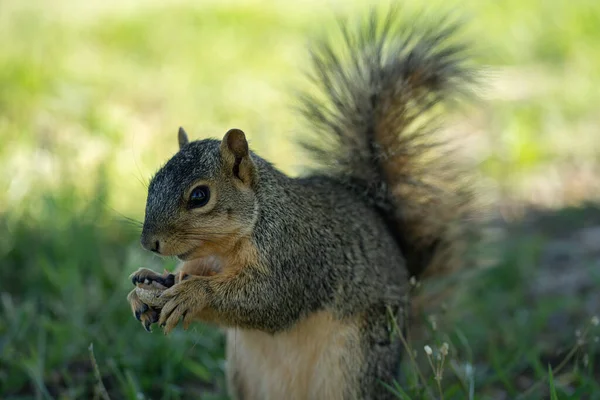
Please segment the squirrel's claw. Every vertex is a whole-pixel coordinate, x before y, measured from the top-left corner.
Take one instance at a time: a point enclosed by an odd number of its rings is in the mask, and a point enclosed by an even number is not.
[[[150,333],[152,333],[152,331],[150,327],[151,325],[150,321],[147,321],[143,323],[143,325],[146,331]]]
[[[153,281],[161,279],[162,277],[161,275],[147,268],[140,268],[129,276],[133,285],[142,284],[146,283],[147,285]]]
[[[185,306],[182,304],[175,304],[172,299],[170,302],[166,304],[161,311],[161,313],[159,321],[160,325],[163,329],[164,334],[167,335],[176,327],[186,310],[184,310]]]
[[[138,309],[134,310],[134,314],[136,319],[139,321],[141,321],[141,315],[142,315],[148,311],[149,307],[149,306],[143,303],[141,303],[141,307]]]
[[[130,275],[131,282],[135,287],[139,284],[157,286],[155,287],[169,288],[175,284],[175,275],[170,273],[166,269],[163,275],[160,274],[147,268],[140,268],[136,271]]]
[[[149,308],[146,312],[141,314],[139,319],[142,325],[146,331],[151,333],[152,332],[151,327],[151,325],[157,322],[159,313],[154,309]]]
[[[160,311],[159,324],[163,329],[165,335],[168,335],[178,324],[183,319],[184,330],[188,328],[195,315],[202,311],[206,304],[201,297],[203,291],[196,285],[200,282],[193,280],[187,280],[178,284],[173,287],[164,291],[160,296],[169,299]]]
[[[152,332],[151,327],[151,325],[157,322],[158,322],[159,317],[159,313],[156,309],[152,308],[149,308],[147,312],[142,315],[142,324],[147,332]]]

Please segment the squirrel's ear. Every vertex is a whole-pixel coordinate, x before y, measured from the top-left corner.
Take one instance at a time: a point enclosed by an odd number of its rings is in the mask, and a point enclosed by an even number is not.
[[[178,139],[179,147],[180,149],[189,143],[188,135],[187,134],[183,128],[184,127],[180,127],[178,131]]]
[[[248,144],[244,132],[238,129],[230,129],[225,135],[221,143],[220,149],[225,165],[235,177],[239,179],[243,182],[248,185],[252,184],[255,178],[255,166],[250,157]]]

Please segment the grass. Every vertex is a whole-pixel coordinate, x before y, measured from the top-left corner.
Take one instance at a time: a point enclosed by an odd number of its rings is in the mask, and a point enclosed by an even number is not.
[[[553,369],[555,391],[560,398],[598,398],[600,394],[598,382],[598,336],[600,332],[597,320],[589,318],[589,304],[597,301],[596,291],[600,280],[597,257],[575,244],[576,234],[568,229],[550,234],[543,226],[559,227],[562,219],[568,217],[582,226],[598,223],[598,208],[586,209],[585,220],[576,216],[582,209],[568,209],[538,218],[527,228],[521,223],[505,228],[511,239],[499,243],[501,257],[492,267],[462,281],[462,293],[447,304],[446,311],[436,309],[436,329],[429,331],[427,336],[412,343],[422,362],[421,369],[429,370],[423,348],[424,344],[434,348],[434,358],[444,342],[449,344],[450,350],[443,380],[444,398],[467,398],[472,384],[476,398],[521,398],[530,399],[547,398],[550,381],[549,366]],[[589,282],[570,289],[567,280],[557,289],[544,288],[544,278],[569,265],[571,276],[580,276]],[[565,249],[558,249],[564,240],[569,244]],[[581,254],[568,260],[569,255],[577,252]],[[421,398],[413,391],[413,398]],[[565,279],[555,275],[556,280]],[[573,290],[579,291],[575,297]]]
[[[300,84],[307,36],[327,26],[333,15],[364,9],[364,2],[271,2],[249,1],[214,2],[100,1],[82,3],[71,0],[31,1],[0,1],[0,359],[0,395],[3,399],[100,398],[100,381],[112,399],[224,398],[223,337],[212,328],[197,323],[189,333],[178,330],[166,339],[158,332],[149,335],[131,316],[124,298],[129,289],[128,274],[140,266],[161,269],[175,264],[144,253],[138,243],[139,230],[124,217],[141,220],[147,179],[176,149],[175,133],[181,124],[193,137],[220,136],[232,126],[246,130],[253,148],[288,173],[296,173],[303,160],[295,156],[292,140],[301,127],[289,109],[288,87]],[[600,143],[597,139],[600,71],[600,3],[590,0],[560,2],[503,0],[498,2],[466,0],[457,7],[470,17],[468,31],[480,50],[478,62],[490,68],[482,106],[453,121],[452,127],[464,132],[482,176],[491,183],[490,196],[510,223],[501,223],[496,230],[502,234],[496,244],[478,250],[491,262],[474,276],[460,277],[460,289],[442,306],[428,310],[421,317],[436,324],[421,336],[406,338],[416,353],[415,362],[434,395],[445,399],[556,398],[600,398],[598,371],[598,330],[589,319],[598,312],[600,279],[597,248],[582,239],[600,225],[598,207],[569,207],[600,195],[599,168]],[[394,389],[403,400],[426,397],[414,366],[407,358],[402,379]],[[443,342],[450,346],[439,387],[423,347],[431,346],[434,366]],[[561,211],[531,211],[530,204]],[[409,8],[422,6],[407,0]]]

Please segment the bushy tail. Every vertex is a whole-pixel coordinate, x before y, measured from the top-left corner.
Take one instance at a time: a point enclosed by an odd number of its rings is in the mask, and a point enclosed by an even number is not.
[[[416,278],[453,269],[461,263],[455,256],[461,248],[463,222],[470,210],[471,190],[467,176],[457,163],[450,145],[440,137],[441,119],[445,106],[469,93],[475,76],[466,59],[468,47],[457,41],[458,25],[444,20],[428,21],[422,18],[400,20],[397,10],[393,10],[382,19],[374,12],[362,23],[350,30],[345,22],[341,24],[339,40],[331,39],[318,42],[311,51],[313,71],[310,77],[316,86],[300,95],[300,108],[310,125],[310,131],[315,134],[302,143],[314,157],[319,173],[333,175],[362,192],[383,215],[406,257],[410,274]]]

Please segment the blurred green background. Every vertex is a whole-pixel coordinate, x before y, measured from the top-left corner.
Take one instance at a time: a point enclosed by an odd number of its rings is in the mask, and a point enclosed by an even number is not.
[[[88,347],[93,343],[101,380],[113,399],[224,398],[223,339],[213,328],[197,324],[188,333],[178,330],[167,339],[158,332],[147,334],[131,315],[124,297],[130,288],[127,276],[140,266],[161,269],[176,264],[144,253],[138,243],[139,228],[127,219],[142,220],[147,180],[177,149],[176,130],[182,125],[193,138],[220,137],[232,126],[247,132],[254,150],[292,175],[303,163],[292,142],[302,126],[291,111],[290,88],[302,83],[302,71],[307,65],[306,48],[308,37],[331,23],[335,15],[355,15],[372,3],[361,1],[146,1],[4,0],[0,2],[0,397],[5,399],[94,398],[99,394]],[[479,249],[487,267],[475,276],[460,276],[462,291],[429,318],[437,318],[428,341],[450,341],[451,353],[443,384],[446,398],[543,398],[552,392],[562,398],[600,398],[597,328],[588,322],[600,306],[600,213],[594,204],[600,197],[600,112],[600,2],[593,0],[550,1],[536,0],[467,0],[460,2],[427,2],[427,8],[454,9],[468,18],[467,31],[478,47],[478,63],[487,69],[480,106],[449,120],[449,126],[467,139],[465,148],[487,184],[484,196],[493,205],[494,223],[489,232],[500,240],[491,248]],[[422,8],[426,3],[405,1],[406,8]],[[415,344],[418,360],[425,361],[421,346]],[[398,395],[420,398],[416,389]]]

